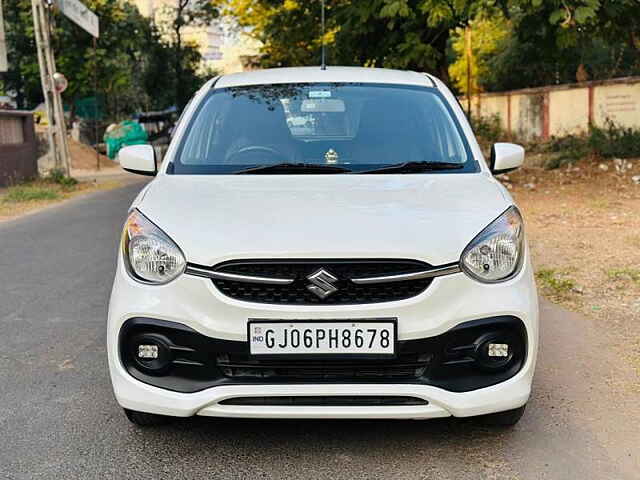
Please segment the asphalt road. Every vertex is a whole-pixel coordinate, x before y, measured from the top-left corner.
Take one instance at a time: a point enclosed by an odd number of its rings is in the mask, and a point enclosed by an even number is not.
[[[105,322],[119,234],[128,205],[142,184],[96,194],[24,218],[0,224],[0,479],[187,478],[296,478],[493,479],[640,479],[640,416],[636,375],[616,351],[616,343],[623,342],[595,323],[542,303],[542,347],[533,396],[523,420],[512,430],[488,430],[469,420],[397,421],[259,421],[194,418],[156,429],[142,430],[130,425],[113,398],[108,375],[105,346]]]

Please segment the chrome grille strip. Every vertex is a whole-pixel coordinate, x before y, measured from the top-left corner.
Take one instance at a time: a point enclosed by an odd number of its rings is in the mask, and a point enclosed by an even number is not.
[[[372,277],[356,278],[349,279],[354,283],[360,285],[398,282],[433,278],[453,274],[461,272],[459,264],[453,264],[444,266],[430,268],[430,269],[411,273]],[[277,285],[288,285],[293,283],[296,279],[286,278],[278,278],[254,276],[226,273],[188,265],[184,273],[196,276],[213,279],[226,280],[248,283],[253,283]]]
[[[358,278],[352,278],[351,281],[356,284],[362,285],[371,284],[396,282],[432,278],[461,272],[460,266],[457,264],[444,266],[431,268],[431,269],[411,273],[385,276]]]
[[[295,279],[281,278],[274,278],[266,277],[250,276],[228,273],[218,272],[213,270],[209,270],[192,266],[187,266],[185,273],[197,276],[214,279],[235,281],[249,283],[254,283],[278,285],[287,285],[293,283]]]

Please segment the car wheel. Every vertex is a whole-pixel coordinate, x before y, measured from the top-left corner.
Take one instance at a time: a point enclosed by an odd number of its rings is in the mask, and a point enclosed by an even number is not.
[[[523,416],[526,406],[526,404],[518,408],[477,417],[481,423],[488,426],[507,427],[515,425]]]
[[[136,425],[144,427],[162,425],[168,423],[172,420],[172,417],[161,415],[142,412],[126,409],[124,409],[124,412],[127,417],[129,421]]]

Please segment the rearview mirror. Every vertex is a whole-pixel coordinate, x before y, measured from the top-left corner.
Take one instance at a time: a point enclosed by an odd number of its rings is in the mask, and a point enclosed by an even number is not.
[[[495,143],[491,149],[490,166],[490,170],[495,174],[505,173],[517,169],[523,164],[525,156],[525,151],[523,147],[519,145],[510,143]]]
[[[150,145],[132,145],[123,147],[118,154],[118,160],[122,168],[129,172],[144,175],[155,176],[157,172],[154,147]]]

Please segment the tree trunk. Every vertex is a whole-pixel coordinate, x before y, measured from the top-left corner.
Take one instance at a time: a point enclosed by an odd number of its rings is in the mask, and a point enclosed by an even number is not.
[[[447,56],[447,46],[450,34],[449,35],[449,30],[448,28],[441,32],[432,45],[437,50],[438,54],[436,65],[436,74],[442,82],[449,86],[450,77],[449,79]]]

